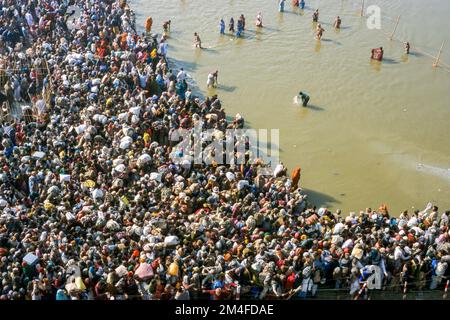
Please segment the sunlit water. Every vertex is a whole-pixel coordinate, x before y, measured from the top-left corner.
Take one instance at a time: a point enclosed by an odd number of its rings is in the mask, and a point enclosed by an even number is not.
[[[132,0],[131,5],[136,10],[138,24],[141,30],[148,15],[154,18],[153,31],[161,34],[163,21],[171,19],[172,24],[169,42],[169,56],[176,65],[185,67],[204,95],[219,94],[229,115],[241,113],[252,128],[280,129],[281,160],[291,169],[299,164],[302,168],[302,185],[316,204],[353,211],[386,203],[394,214],[413,206],[421,208],[430,201],[450,210],[450,72],[443,68],[432,69],[433,59],[428,54],[436,56],[443,40],[448,41],[441,58],[444,63],[450,66],[450,1],[440,0],[366,0],[366,5],[378,4],[382,11],[382,30],[368,30],[365,19],[359,16],[360,0],[306,1],[308,7],[303,11],[292,8],[290,0],[286,1],[286,12],[279,13],[277,0],[237,0],[233,1],[185,0]],[[246,30],[243,39],[219,35],[219,20],[223,17],[227,25],[231,15],[237,20],[240,14],[246,15]],[[311,16],[315,8],[320,8],[320,22],[326,31],[321,42],[315,41]],[[293,104],[293,98],[302,89],[311,95],[311,107],[303,108]],[[385,61],[380,65],[369,61],[370,49],[380,46],[385,48]],[[219,69],[219,89],[206,90],[207,73]],[[206,49],[200,50],[193,47],[193,32],[198,32]],[[262,12],[264,28],[257,31],[254,23],[257,12]],[[409,57],[403,56],[403,45],[400,41],[411,41],[412,53]],[[337,14],[342,17],[342,28],[339,33],[331,27]],[[393,42],[388,39],[398,15],[402,15]]]

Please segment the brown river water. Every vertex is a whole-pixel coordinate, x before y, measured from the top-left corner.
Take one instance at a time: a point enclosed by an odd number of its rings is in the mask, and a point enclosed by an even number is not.
[[[218,94],[228,114],[233,116],[239,112],[246,120],[249,128],[280,129],[280,159],[290,169],[298,165],[302,167],[302,186],[316,205],[348,211],[356,211],[386,203],[395,216],[403,209],[423,208],[429,200],[443,209],[450,209],[450,71],[445,66],[450,65],[450,0],[365,0],[366,6],[377,5],[381,8],[381,30],[372,30],[367,27],[367,17],[360,17],[361,0],[306,0],[306,10],[291,7],[291,1],[286,1],[285,13],[278,13],[278,0],[230,0],[226,1],[194,0],[130,0],[131,7],[136,11],[137,24],[142,30],[147,17],[152,15],[154,22],[152,31],[161,34],[163,21],[172,19],[168,55],[175,69],[183,66],[201,93],[207,95]],[[223,17],[227,26],[231,15],[236,21],[241,13],[246,17],[246,30],[242,38],[219,34],[219,20]],[[319,21],[325,30],[322,41],[316,41],[311,15],[317,7],[320,11]],[[302,89],[311,96],[310,107],[304,108],[293,103],[293,98]],[[385,49],[385,60],[382,64],[370,62],[370,49],[381,46]],[[207,90],[206,86],[207,74],[219,69],[219,88]],[[434,69],[432,65],[444,40],[447,41],[441,56],[442,66]],[[205,49],[201,50],[193,47],[193,33],[198,31]],[[337,14],[342,17],[342,29],[336,32],[332,25]],[[255,26],[255,16],[262,12],[264,28],[258,30]],[[409,41],[412,47],[410,56],[405,56],[402,41]],[[388,37],[394,29],[398,14],[401,18],[392,41]]]

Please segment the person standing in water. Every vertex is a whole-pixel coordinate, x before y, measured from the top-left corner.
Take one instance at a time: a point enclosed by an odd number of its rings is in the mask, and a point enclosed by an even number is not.
[[[217,70],[213,73],[214,79],[214,86],[217,87],[218,83],[218,70]]]
[[[207,83],[207,88],[209,89],[210,87],[214,87],[214,75],[212,72],[208,74]]]
[[[408,42],[407,41],[404,45],[405,54],[408,54],[406,55],[410,54],[410,43]]]
[[[326,30],[322,28],[321,24],[318,24],[316,30],[316,36],[317,40],[321,40],[322,36],[323,36],[323,32]]]
[[[279,12],[284,12],[285,0],[280,0],[279,3]]]
[[[312,19],[313,17],[313,22],[318,22],[319,16],[319,9],[315,9],[317,10],[313,13]]]
[[[167,20],[169,21],[165,21],[163,24],[163,29],[165,33],[170,32],[171,20]]]
[[[220,21],[220,34],[225,34],[225,23],[223,19],[223,17]]]
[[[232,17],[230,18],[229,27],[229,33],[230,31],[233,35],[235,32],[235,25],[234,18]]]
[[[241,14],[240,19],[242,22],[242,31],[246,30],[245,29],[245,18],[243,14]]]
[[[256,27],[263,27],[262,20],[262,16],[261,12],[259,12],[256,18]]]
[[[301,0],[299,6],[301,10],[302,8],[302,11],[305,7],[305,1],[303,0]]]
[[[299,97],[301,98],[302,104],[303,107],[307,107],[307,105],[310,99],[309,95],[308,95],[305,93],[301,91],[299,93]]]
[[[379,47],[381,48],[372,49],[371,54],[371,59],[376,60],[381,62],[383,59],[384,52],[383,47]]]
[[[237,23],[237,28],[236,37],[240,37],[244,29],[243,26],[243,20],[240,18]]]
[[[212,88],[216,88],[218,83],[218,70],[214,71],[216,72],[212,72],[208,74],[207,84],[207,88],[214,87]]]
[[[335,21],[334,26],[336,29],[340,29],[341,23],[341,19],[338,15]]]
[[[152,26],[153,22],[153,20],[151,16],[149,16],[146,21],[145,30],[146,28],[146,32],[148,35],[151,31]]]
[[[196,48],[198,48],[202,49],[201,42],[201,40],[198,34],[197,33],[196,31],[194,34],[194,44]]]

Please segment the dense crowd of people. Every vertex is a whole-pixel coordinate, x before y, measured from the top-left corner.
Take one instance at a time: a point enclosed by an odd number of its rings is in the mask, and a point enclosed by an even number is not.
[[[263,162],[249,160],[240,165],[178,163],[172,159],[173,142],[168,136],[179,128],[189,129],[200,123],[204,129],[224,130],[244,127],[244,118],[228,120],[217,96],[200,100],[189,88],[184,70],[171,70],[166,58],[168,38],[136,32],[133,12],[124,0],[4,0],[0,3],[2,96],[0,167],[0,299],[65,300],[104,299],[283,299],[316,296],[321,287],[344,291],[355,298],[364,286],[371,290],[403,290],[405,281],[414,290],[441,289],[449,275],[449,212],[440,212],[434,205],[413,213],[404,212],[397,218],[391,217],[386,206],[343,216],[340,211],[333,213],[325,208],[312,208],[299,185],[300,168],[288,175],[284,167],[272,175],[258,174]],[[80,14],[74,17],[73,5],[79,6]]]

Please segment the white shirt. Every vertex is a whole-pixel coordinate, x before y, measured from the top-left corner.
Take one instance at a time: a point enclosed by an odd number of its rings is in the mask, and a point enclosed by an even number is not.
[[[159,48],[159,50],[160,54],[165,55],[167,55],[167,50],[168,46],[167,43],[163,42],[165,43],[160,43]]]
[[[177,75],[177,80],[181,81],[186,79],[186,72],[183,70],[181,70]]]
[[[32,16],[31,13],[27,12],[25,15],[26,20],[28,25],[31,26],[34,24],[34,21]]]

